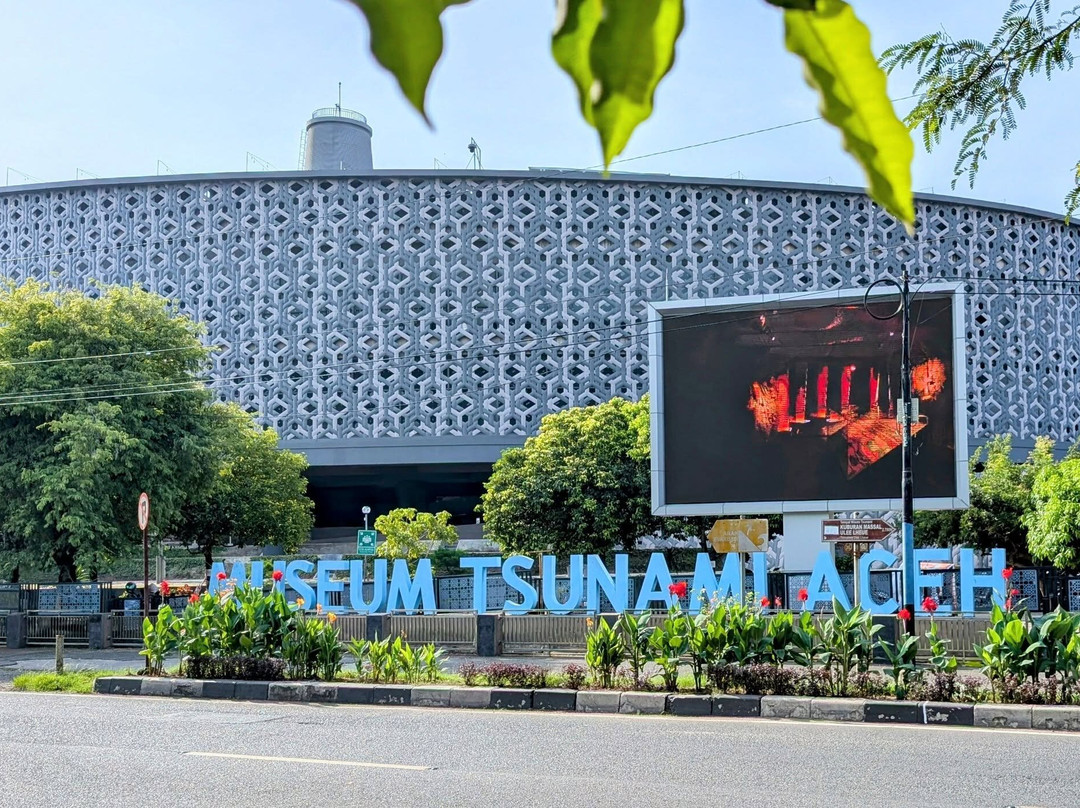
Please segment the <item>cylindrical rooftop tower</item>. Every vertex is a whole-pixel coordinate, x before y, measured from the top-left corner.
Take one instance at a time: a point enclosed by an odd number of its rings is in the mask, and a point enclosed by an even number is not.
[[[363,114],[337,106],[317,109],[312,115],[306,126],[306,140],[304,152],[304,170],[339,170],[361,172],[371,171],[373,167],[371,143],[372,130]]]

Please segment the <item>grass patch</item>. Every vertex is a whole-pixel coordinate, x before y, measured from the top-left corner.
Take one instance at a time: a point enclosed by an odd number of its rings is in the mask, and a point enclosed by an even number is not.
[[[87,670],[80,670],[58,674],[54,672],[30,672],[21,674],[15,677],[12,684],[16,691],[39,692],[92,693],[95,679],[104,676],[126,675],[130,672]]]

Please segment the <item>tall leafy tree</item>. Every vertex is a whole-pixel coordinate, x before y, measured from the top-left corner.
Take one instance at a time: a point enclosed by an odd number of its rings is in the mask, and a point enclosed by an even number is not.
[[[963,135],[954,169],[953,187],[965,173],[972,187],[995,137],[1007,138],[1017,127],[1017,113],[1026,106],[1023,90],[1026,81],[1040,77],[1050,78],[1073,67],[1072,45],[1080,38],[1080,5],[1065,9],[1052,16],[1050,0],[1016,0],[1008,3],[996,32],[986,41],[968,36],[955,37],[944,31],[936,31],[910,42],[895,45],[884,52],[882,62],[888,71],[914,66],[919,74],[914,88],[920,97],[905,121],[913,129],[921,129],[924,146],[929,151],[939,144],[944,131],[961,128]],[[1080,162],[1076,165],[1075,186],[1066,194],[1065,205],[1071,215],[1080,205]]]
[[[213,404],[210,414],[219,466],[205,495],[191,497],[183,506],[170,536],[194,548],[203,556],[207,569],[212,564],[214,551],[224,545],[273,545],[288,553],[294,552],[309,538],[313,523],[313,504],[307,495],[306,458],[301,454],[278,448],[278,437],[275,430],[259,426],[250,415],[234,405]]]
[[[653,532],[659,523],[650,513],[648,461],[641,448],[648,445],[648,400],[634,403],[618,398],[597,406],[573,408],[543,417],[537,436],[528,438],[523,448],[508,449],[496,463],[481,500],[486,535],[509,552],[604,553],[617,544],[631,549],[638,538]]]
[[[1050,562],[1054,566],[1061,569],[1074,571],[1080,569],[1080,457],[1073,450],[1069,455],[1057,464],[1050,463],[1043,466],[1035,477],[1032,491],[1033,507],[1023,519],[1029,530],[1029,545],[1033,558]]]
[[[995,437],[973,454],[969,466],[971,494],[969,508],[959,511],[920,512],[916,515],[916,535],[921,546],[948,546],[956,544],[983,549],[1003,547],[1011,564],[1031,563],[1032,554],[1029,550],[1029,533],[1025,518],[1034,505],[1032,491],[1035,480],[1042,469],[1053,464],[1052,443],[1048,438],[1040,438],[1024,463],[1012,461],[1012,441],[1009,435]]]
[[[199,341],[200,327],[176,313],[165,299],[136,288],[108,288],[89,295],[71,290],[54,290],[31,280],[19,286],[9,282],[0,287],[0,541],[4,550],[38,568],[56,567],[60,581],[75,580],[80,566],[91,574],[103,564],[130,551],[139,538],[134,510],[140,490],[150,492],[155,529],[171,525],[185,500],[207,488],[218,463],[211,420],[206,417],[211,394],[199,379],[208,351]]]
[[[450,512],[444,511],[437,513],[419,512],[413,508],[398,508],[376,518],[374,526],[385,538],[376,551],[379,556],[387,558],[403,558],[414,561],[434,550],[452,547],[458,542],[457,530],[449,524]]]

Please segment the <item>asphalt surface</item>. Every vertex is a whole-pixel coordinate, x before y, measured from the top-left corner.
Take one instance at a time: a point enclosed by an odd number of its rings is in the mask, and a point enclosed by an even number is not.
[[[686,806],[1077,806],[1080,802],[1076,765],[1080,757],[1080,734],[958,728],[829,724],[743,719],[653,717],[175,700],[139,697],[30,694],[0,692],[0,806],[334,806],[343,805]]]

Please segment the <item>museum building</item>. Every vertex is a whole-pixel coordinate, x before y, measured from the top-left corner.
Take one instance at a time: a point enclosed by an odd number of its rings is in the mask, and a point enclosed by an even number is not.
[[[333,107],[316,111],[307,125],[301,170],[98,179],[8,187],[0,190],[0,256],[6,276],[85,288],[93,282],[139,285],[176,300],[180,311],[206,324],[214,387],[222,400],[234,401],[277,430],[285,446],[307,454],[318,528],[348,530],[363,524],[363,505],[378,513],[399,506],[449,510],[459,524],[469,523],[491,465],[506,447],[521,445],[545,414],[621,396],[636,399],[648,391],[648,302],[818,291],[865,286],[906,266],[915,281],[961,281],[965,284],[968,443],[973,448],[995,434],[1012,433],[1021,451],[1040,434],[1071,445],[1080,422],[1080,227],[1053,213],[929,194],[917,196],[918,234],[914,240],[859,189],[839,186],[542,169],[524,171],[375,169],[371,157],[372,128],[361,114]]]

